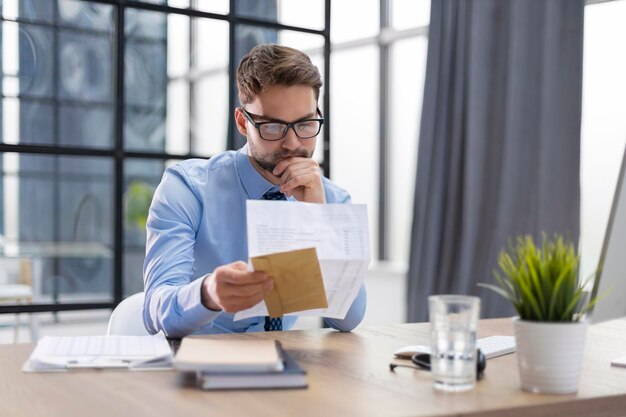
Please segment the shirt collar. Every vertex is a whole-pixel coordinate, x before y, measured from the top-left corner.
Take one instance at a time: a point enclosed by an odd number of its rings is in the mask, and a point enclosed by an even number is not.
[[[247,144],[237,151],[236,158],[236,167],[239,178],[245,191],[250,199],[259,199],[267,192],[271,190],[278,190],[278,186],[274,185],[262,176],[255,168],[252,164],[248,155],[248,146]]]

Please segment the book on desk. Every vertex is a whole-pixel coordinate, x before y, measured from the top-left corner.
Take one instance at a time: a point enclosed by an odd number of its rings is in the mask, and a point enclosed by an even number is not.
[[[212,390],[247,389],[307,388],[306,372],[289,353],[284,350],[278,341],[266,340],[249,340],[243,341],[217,340],[202,338],[184,338],[174,360],[175,369],[188,372],[192,371],[196,373],[198,385],[203,389]]]
[[[214,372],[197,372],[197,378],[199,386],[204,389],[211,390],[244,389],[267,389],[290,388],[307,388],[308,385],[305,371],[290,354],[283,350],[281,353],[283,360],[284,366],[282,371],[274,372],[240,373]]]

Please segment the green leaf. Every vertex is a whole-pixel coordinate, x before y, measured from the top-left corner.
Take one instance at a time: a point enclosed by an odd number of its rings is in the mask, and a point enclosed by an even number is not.
[[[525,281],[521,281],[520,286],[522,293],[525,297],[523,301],[527,305],[531,308],[536,317],[536,320],[543,321],[543,315],[535,298]]]
[[[531,280],[529,287],[534,294],[536,294],[537,299],[537,303],[539,304],[542,311],[545,311],[546,305],[544,297],[543,290],[536,268],[536,259],[530,254],[526,256],[526,261],[527,267]]]
[[[559,321],[574,321],[570,319],[567,318],[574,314],[574,309],[578,303],[580,298],[582,294],[582,290],[581,292],[577,292],[575,296],[571,298],[571,299],[567,307],[563,312],[561,316]]]
[[[560,293],[560,289],[564,281],[567,277],[569,273],[569,269],[566,269],[561,272],[561,275],[557,279],[553,289],[550,301],[549,312],[548,316],[550,321],[554,321],[555,316],[555,312],[557,304],[557,299]]]
[[[515,298],[510,295],[507,291],[497,286],[489,284],[480,283],[476,284],[480,287],[482,287],[487,288],[495,292],[511,302],[511,303],[515,304],[516,300]]]

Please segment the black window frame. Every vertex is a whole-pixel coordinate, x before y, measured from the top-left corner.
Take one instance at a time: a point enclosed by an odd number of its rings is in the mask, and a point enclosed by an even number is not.
[[[34,313],[115,308],[124,299],[124,209],[123,205],[125,162],[131,160],[182,160],[192,158],[211,158],[193,153],[181,154],[172,154],[165,152],[158,152],[127,150],[124,145],[124,115],[126,108],[124,100],[124,70],[126,38],[124,29],[126,11],[131,9],[181,15],[193,18],[203,18],[224,21],[229,23],[229,63],[228,67],[229,83],[233,86],[237,63],[235,59],[235,35],[237,27],[243,25],[321,35],[324,39],[323,55],[324,59],[324,88],[323,107],[326,115],[323,127],[323,159],[320,164],[326,177],[330,177],[330,49],[331,0],[324,0],[324,29],[318,30],[247,17],[237,16],[236,11],[237,0],[230,0],[229,14],[224,15],[206,12],[191,8],[176,8],[164,4],[146,3],[135,0],[79,0],[86,3],[106,4],[114,7],[113,13],[114,19],[112,32],[114,45],[113,82],[114,135],[112,148],[105,149],[68,146],[19,144],[0,143],[0,153],[39,154],[54,156],[93,156],[107,158],[114,161],[114,184],[113,253],[112,302],[43,303],[0,305],[0,314]],[[227,149],[236,149],[239,144],[234,127],[234,123],[231,119],[228,124]],[[235,89],[229,88],[229,114],[233,114],[237,101]],[[8,21],[20,23],[32,23],[19,19]],[[57,0],[54,0],[54,13],[58,13]]]

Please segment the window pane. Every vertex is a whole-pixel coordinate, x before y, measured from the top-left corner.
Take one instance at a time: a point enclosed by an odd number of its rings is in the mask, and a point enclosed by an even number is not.
[[[429,24],[430,14],[430,0],[391,0],[391,23],[393,28],[399,30],[426,26]]]
[[[407,264],[409,259],[409,247],[413,215],[413,203],[415,184],[419,134],[427,49],[427,37],[420,37],[395,42],[391,47],[390,80],[390,121],[388,135],[389,162],[388,167],[387,236],[388,248],[387,253],[390,261]]]
[[[616,186],[616,182],[623,156],[626,139],[626,120],[623,115],[626,104],[626,55],[615,52],[623,49],[623,39],[626,39],[626,27],[623,23],[626,18],[626,0],[585,6],[585,17],[582,120],[581,157],[581,234],[580,238],[582,250],[581,263],[581,277],[587,278],[597,267]]]
[[[278,18],[278,8],[276,0],[240,0],[236,2],[235,13],[240,16],[264,20],[273,22],[277,22]]]
[[[300,0],[240,0],[236,2],[236,13],[240,16],[250,18],[276,22],[287,25],[320,30],[324,30],[324,0],[310,0],[304,3]]]
[[[94,31],[101,31],[107,33],[113,32],[113,8],[108,5],[93,3],[89,3],[79,0],[59,0],[58,7],[58,14],[61,25],[82,28]],[[54,4],[54,1],[44,0],[52,4]]]
[[[64,311],[53,313],[49,312],[43,313],[29,313],[20,315],[20,328],[19,333],[14,332],[17,319],[13,314],[0,314],[0,344],[17,343],[34,343],[46,336],[100,336],[107,333],[109,316],[111,315],[111,309],[103,309],[72,311]]]
[[[331,67],[332,115],[331,136],[331,164],[332,180],[351,194],[353,202],[367,204],[372,248],[377,248],[378,192],[378,124],[378,80],[378,49],[375,45],[332,53]],[[368,68],[368,71],[354,71],[353,68]],[[375,258],[377,252],[372,249],[372,253]]]
[[[16,262],[19,266],[14,274],[5,274],[0,278],[6,283],[23,285],[32,295],[32,301],[37,303],[111,301],[112,281],[113,209],[113,162],[107,158],[85,157],[65,157],[3,153],[0,160],[2,176],[1,181],[0,206],[2,210],[0,257],[0,262],[14,269]],[[21,271],[25,264],[27,271]]]
[[[380,9],[379,0],[341,0],[332,2],[331,19],[331,41],[335,43],[376,36],[379,32],[380,24]]]
[[[124,195],[124,296],[128,296],[143,290],[143,262],[145,254],[146,232],[146,221],[153,194],[161,179],[163,173],[166,167],[178,161],[128,159],[125,164]]]
[[[53,143],[68,146],[103,148],[110,148],[113,144],[113,59],[114,53],[113,36],[113,6],[88,3],[76,0],[61,0],[58,4],[58,12],[60,28],[70,27],[90,30],[89,34],[79,30],[59,29],[57,37],[59,43],[56,61],[58,68],[55,90],[59,100],[53,116],[57,124],[48,132],[54,132]]]
[[[255,26],[243,25],[236,25],[235,34],[235,38],[236,42],[235,47],[236,62],[239,63],[240,59],[256,45],[271,43],[278,43],[278,31],[274,29]]]
[[[9,143],[49,144],[54,142],[54,108],[53,104],[49,102],[25,99],[21,100],[8,98],[3,100],[3,118],[4,142]]]
[[[310,0],[303,4],[302,0],[282,0],[278,2],[278,10],[279,22],[288,25],[299,27],[303,27],[320,30],[324,30],[325,24],[325,19],[324,0]]]
[[[128,149],[162,151],[164,150],[165,138],[164,125],[165,119],[166,81],[166,43],[161,41],[147,40],[127,40],[125,52],[125,102],[126,100],[124,127],[124,137],[125,145]]]
[[[324,36],[294,31],[280,30],[278,36],[279,44],[298,49],[310,55],[315,54],[323,56]]]
[[[54,144],[104,148],[111,147],[113,119],[112,105],[112,88],[113,82],[112,63],[113,47],[110,33],[85,32],[72,29],[66,29],[61,26],[57,29],[50,27],[4,22],[2,26],[1,60],[2,64],[2,91],[5,98],[2,103],[2,141],[6,143],[16,143],[49,145]],[[84,4],[68,1],[60,4],[60,9],[70,4],[74,10],[75,26],[80,24],[79,16],[89,16],[81,12]],[[112,7],[99,5],[94,10],[107,9],[110,15]]]
[[[53,30],[46,27],[8,22],[4,22],[2,26],[2,48],[3,82],[2,87],[4,95],[14,96],[23,95],[52,98],[54,89],[53,82],[53,63],[54,39]]]
[[[127,41],[125,77],[126,92],[125,145],[127,149],[183,154],[193,152],[207,155],[225,149],[228,101],[228,22],[171,14],[165,19],[151,18],[155,22],[161,22],[167,34],[167,40],[141,38]],[[144,12],[138,12],[137,17],[141,20]]]
[[[228,71],[229,45],[228,23],[219,21],[203,19],[194,19],[192,47],[192,66],[189,72],[191,99],[191,111],[189,123],[190,127],[189,138],[192,152],[202,155],[211,155],[226,150],[228,124],[233,115],[228,111],[229,99],[228,95],[229,81]],[[176,130],[176,124],[167,124]],[[206,39],[211,39],[211,42],[205,42]]]
[[[192,0],[138,0],[145,3],[147,3],[158,4],[172,6],[170,7],[188,8]]]
[[[63,104],[58,106],[59,134],[59,140],[63,145],[70,146],[77,146],[99,148],[110,148],[113,144],[113,132],[114,130],[113,113],[111,104]]]
[[[155,40],[166,40],[166,15],[159,12],[145,11],[131,8],[127,8],[125,12],[125,35],[129,38],[145,38]]]
[[[146,3],[159,4],[180,8],[193,8],[193,9],[205,12],[221,14],[229,14],[229,0],[138,0]]]
[[[229,0],[196,0],[194,8],[201,11],[213,13],[224,14],[229,14]]]
[[[218,71],[208,71],[193,84],[193,106],[194,110],[191,116],[190,126],[191,146],[193,153],[201,155],[212,155],[226,150],[227,126],[233,116],[228,110],[228,73],[226,68]],[[173,129],[177,128],[172,124]]]
[[[53,12],[54,2],[47,0],[0,0],[0,6],[2,6],[2,14],[3,18],[13,20],[19,18],[25,21],[53,22]]]
[[[110,36],[91,35],[69,30],[59,31],[59,97],[85,102],[111,103],[112,97],[112,65],[113,47]]]

